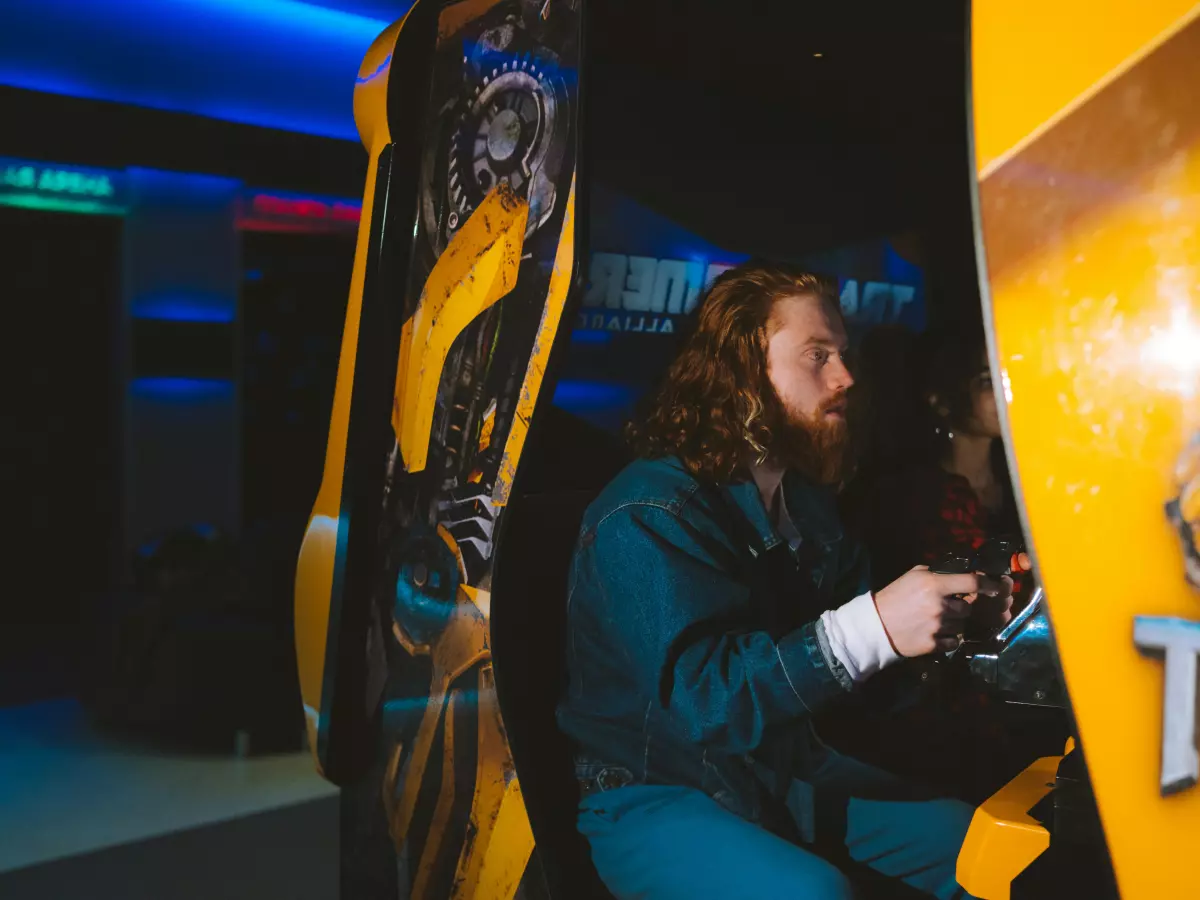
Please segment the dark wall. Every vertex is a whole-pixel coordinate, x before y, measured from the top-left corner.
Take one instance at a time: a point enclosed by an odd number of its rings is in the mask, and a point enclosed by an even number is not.
[[[290,603],[292,578],[301,540],[320,485],[345,312],[354,257],[355,235],[320,235],[245,233],[242,238],[243,414],[243,530],[272,592],[284,605]]]
[[[73,215],[0,207],[0,244],[3,248],[0,287],[5,313],[0,368],[4,415],[1,430],[3,495],[7,510],[3,557],[5,577],[0,606],[0,673],[17,656],[28,656],[43,645],[64,650],[72,639],[83,602],[112,585],[119,543],[119,443],[121,426],[115,344],[120,292],[122,221],[116,218]]]
[[[240,423],[238,379],[233,353],[239,279],[239,240],[234,221],[239,182],[225,178],[171,173],[139,168],[130,171],[130,210],[126,217],[122,276],[127,316],[137,317],[140,310],[181,301],[201,315],[226,321],[224,340],[206,341],[200,322],[173,322],[180,341],[177,357],[152,368],[148,340],[167,338],[162,331],[145,332],[145,321],[129,320],[133,351],[122,363],[131,378],[125,408],[127,422],[124,477],[125,548],[130,551],[175,529],[200,522],[237,535],[240,524]],[[195,355],[183,352],[185,342],[198,350]]]

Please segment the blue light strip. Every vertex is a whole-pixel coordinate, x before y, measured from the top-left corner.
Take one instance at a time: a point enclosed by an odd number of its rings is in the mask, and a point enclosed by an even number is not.
[[[587,328],[572,330],[570,339],[572,343],[583,345],[606,345],[610,343],[612,338],[612,332]]]
[[[130,382],[131,393],[136,397],[170,402],[222,400],[226,401],[233,396],[234,384],[230,379],[209,379],[166,377],[148,377],[135,379]]]
[[[335,138],[358,140],[352,109],[353,86],[366,50],[391,21],[290,0],[115,0],[82,3],[78,0],[9,0],[0,6],[0,84],[85,98],[111,101]],[[397,19],[411,3],[396,0]]]
[[[153,297],[134,300],[132,304],[132,317],[136,319],[166,321],[208,323],[232,323],[235,317],[233,309],[228,308],[228,303],[218,306],[200,299],[167,296],[165,297]]]
[[[356,84],[365,84],[370,82],[380,76],[390,65],[392,61],[392,54],[388,54],[387,56],[373,72],[366,76],[359,76],[356,80]]]
[[[553,403],[561,408],[571,411],[600,410],[622,408],[632,403],[635,395],[635,389],[627,385],[606,382],[583,380],[561,380],[556,384]]]
[[[229,16],[265,28],[274,28],[282,23],[299,24],[337,40],[347,37],[357,40],[369,35],[370,41],[393,22],[298,0],[157,0],[151,7],[177,7],[181,14],[197,17],[213,14]],[[126,5],[136,6],[145,13],[148,5],[142,0],[125,0]],[[109,0],[105,5],[109,7],[120,6],[122,0]]]

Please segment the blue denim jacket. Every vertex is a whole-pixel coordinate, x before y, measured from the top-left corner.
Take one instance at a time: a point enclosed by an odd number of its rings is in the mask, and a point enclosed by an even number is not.
[[[698,788],[749,819],[761,813],[763,761],[778,761],[780,750],[792,761],[791,775],[802,778],[816,749],[811,717],[852,690],[851,677],[833,655],[819,615],[870,589],[865,556],[842,535],[832,492],[789,472],[783,483],[787,507],[803,540],[794,553],[772,525],[754,482],[749,477],[724,485],[700,484],[676,458],[634,461],[601,493],[585,514],[570,576],[567,623],[568,690],[557,711],[561,729],[577,743],[577,771],[583,779],[618,771],[616,783],[676,784]]]

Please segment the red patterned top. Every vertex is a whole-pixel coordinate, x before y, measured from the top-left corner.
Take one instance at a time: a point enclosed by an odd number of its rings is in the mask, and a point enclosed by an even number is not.
[[[948,553],[969,554],[979,549],[989,537],[1020,534],[1019,526],[1011,500],[999,512],[991,512],[981,503],[966,478],[935,467],[923,467],[880,479],[861,513],[863,538],[870,552],[873,584],[876,589],[883,587],[916,565],[933,563]]]
[[[935,666],[931,671],[925,658],[876,676],[869,692],[878,694],[884,707],[893,704],[896,697],[912,696],[917,702],[902,702],[881,720],[862,710],[855,715],[861,720],[841,729],[851,742],[842,749],[910,777],[975,800],[985,795],[996,786],[996,773],[1013,751],[1002,712],[993,699],[975,689],[955,667]],[[980,501],[967,479],[935,467],[924,467],[877,480],[869,498],[858,510],[859,530],[870,552],[873,587],[880,589],[916,565],[934,563],[949,553],[967,555],[979,549],[988,538],[1021,533],[1011,501],[999,512],[990,512]],[[932,680],[918,679],[922,671],[935,676]]]

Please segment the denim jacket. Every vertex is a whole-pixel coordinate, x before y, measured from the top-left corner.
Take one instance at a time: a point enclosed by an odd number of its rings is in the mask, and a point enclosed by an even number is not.
[[[794,553],[772,525],[754,482],[748,477],[724,485],[700,484],[676,458],[634,461],[599,496],[585,513],[570,575],[567,623],[568,688],[558,710],[559,727],[577,744],[576,770],[583,781],[603,775],[604,787],[635,783],[676,784],[698,788],[747,818],[758,818],[763,798],[762,769],[786,754],[793,776],[802,778],[816,749],[811,717],[849,694],[852,679],[833,654],[819,615],[870,589],[865,556],[842,535],[832,492],[789,472],[783,482],[785,502],[803,541]]]

